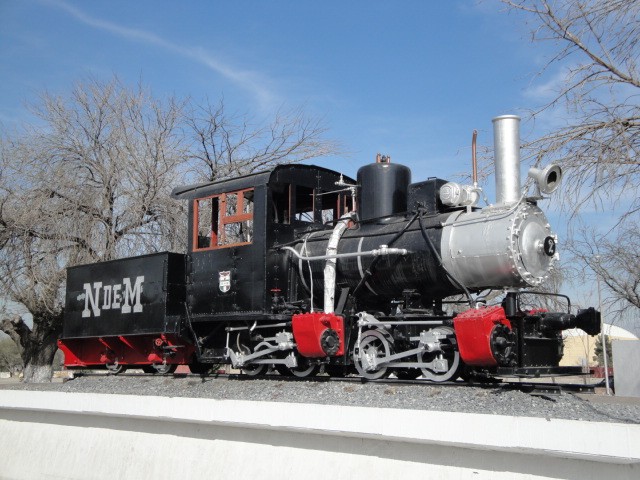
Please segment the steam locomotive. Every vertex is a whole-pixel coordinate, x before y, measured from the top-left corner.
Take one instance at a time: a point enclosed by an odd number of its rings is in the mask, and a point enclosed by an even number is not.
[[[557,166],[528,172],[538,186],[534,196],[523,195],[520,181],[519,117],[510,115],[494,118],[496,202],[482,209],[477,206],[481,192],[474,174],[474,185],[462,185],[433,177],[412,184],[410,170],[383,157],[359,169],[356,180],[327,169],[308,165],[280,165],[270,170],[221,181],[175,188],[171,197],[189,202],[187,254],[161,253],[68,268],[64,331],[59,343],[67,368],[105,368],[117,374],[127,367],[162,373],[173,372],[178,365],[188,365],[194,373],[207,373],[213,365],[229,364],[251,376],[273,369],[283,375],[312,376],[322,369],[330,375],[356,374],[371,380],[392,374],[402,379],[424,378],[438,383],[470,375],[507,375],[526,376],[578,374],[581,367],[559,367],[563,347],[561,331],[575,326],[595,335],[600,329],[600,313],[592,308],[571,313],[571,308],[557,312],[525,307],[524,294],[546,281],[558,259],[557,239],[537,202],[558,187],[562,173]],[[488,290],[503,291],[502,300],[488,306],[483,300]]]

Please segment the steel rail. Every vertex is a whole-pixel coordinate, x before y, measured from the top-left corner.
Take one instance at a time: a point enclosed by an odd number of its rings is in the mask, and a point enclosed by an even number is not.
[[[399,379],[395,378],[375,379],[367,379],[362,377],[352,376],[339,377],[335,376],[320,376],[300,377],[276,374],[250,375],[239,373],[211,373],[207,374],[177,373],[169,374],[126,372],[117,374],[118,377],[162,377],[179,379],[184,378],[200,378],[223,379],[239,381],[264,380],[294,382],[335,382],[390,385],[414,385],[452,387],[472,387],[488,389],[518,390],[522,392],[537,396],[560,395],[567,393],[595,394],[596,384],[559,383],[524,381],[513,381],[506,379],[496,379],[484,381],[473,380],[469,381],[454,381],[436,382],[425,379]],[[100,378],[115,375],[108,373],[82,372],[74,372],[74,377],[95,377]]]

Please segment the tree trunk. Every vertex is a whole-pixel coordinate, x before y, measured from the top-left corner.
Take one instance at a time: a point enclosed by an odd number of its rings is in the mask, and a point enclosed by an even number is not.
[[[51,382],[53,371],[51,364],[47,365],[37,365],[33,363],[29,363],[24,366],[23,372],[23,383],[47,383]]]
[[[23,375],[23,383],[42,383],[51,382],[53,371],[53,362],[57,349],[57,335],[51,333],[42,340],[42,343],[36,342],[31,347],[24,350],[22,357],[24,362]]]
[[[53,370],[52,364],[57,350],[57,340],[62,326],[62,313],[55,315],[47,314],[43,315],[33,314],[34,328],[30,329],[20,317],[16,316],[11,320],[3,320],[0,324],[0,329],[9,335],[21,349],[21,356],[24,365],[23,370],[23,383],[43,383],[51,381]]]

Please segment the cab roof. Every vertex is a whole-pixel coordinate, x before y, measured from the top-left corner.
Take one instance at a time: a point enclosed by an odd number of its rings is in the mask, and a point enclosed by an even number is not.
[[[307,175],[317,173],[321,173],[324,175],[335,176],[337,181],[341,174],[335,171],[321,167],[311,165],[295,164],[283,164],[278,165],[271,169],[231,178],[209,182],[176,187],[171,193],[171,197],[175,199],[189,199],[189,200],[211,196],[227,192],[237,191],[269,184],[272,177],[278,172],[287,170],[294,174]],[[351,179],[350,177],[344,176],[344,181],[355,184],[355,180]]]

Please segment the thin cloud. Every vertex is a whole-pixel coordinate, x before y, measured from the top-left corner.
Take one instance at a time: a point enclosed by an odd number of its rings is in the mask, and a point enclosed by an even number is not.
[[[533,85],[524,90],[524,96],[532,100],[539,102],[545,102],[553,100],[567,85],[568,69],[564,68],[553,75],[545,82],[541,84]]]
[[[95,18],[66,3],[54,0],[46,0],[48,4],[65,11],[77,20],[87,25],[110,33],[116,36],[140,43],[144,43],[158,47],[183,57],[188,58],[206,67],[231,81],[240,87],[252,93],[264,108],[277,102],[276,96],[268,89],[264,87],[264,81],[257,78],[255,73],[234,68],[225,64],[200,47],[194,47],[179,45],[168,41],[150,32],[121,26],[111,22]]]

